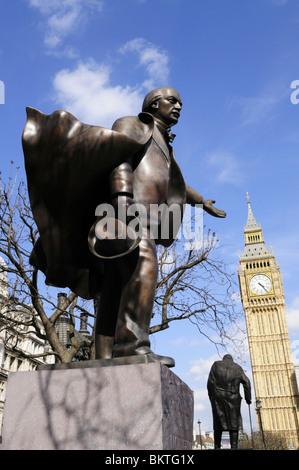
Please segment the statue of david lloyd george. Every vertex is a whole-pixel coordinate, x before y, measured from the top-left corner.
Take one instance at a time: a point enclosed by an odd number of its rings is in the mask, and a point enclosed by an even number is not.
[[[177,91],[170,87],[163,87],[154,90],[145,97],[141,114],[118,119],[110,129],[84,124],[66,111],[56,111],[50,115],[46,115],[32,108],[27,108],[27,122],[23,132],[23,146],[30,202],[40,236],[31,254],[30,263],[46,275],[46,283],[62,288],[66,287],[85,299],[92,299],[100,294],[95,333],[96,355],[97,359],[141,355],[145,355],[170,367],[174,365],[174,359],[154,354],[150,348],[149,329],[157,281],[157,245],[171,246],[183,217],[185,204],[202,204],[205,211],[216,217],[226,217],[225,212],[214,207],[214,200],[206,200],[197,192],[186,185],[170,144],[174,137],[169,130],[178,122],[182,107],[181,97]],[[99,235],[104,216],[96,216],[96,209],[103,204],[115,208],[115,237]],[[142,226],[138,237],[128,233],[129,223],[137,220],[129,214],[134,203],[143,208]],[[166,218],[159,211],[151,210],[162,205],[176,207],[180,220],[175,222],[169,213]],[[128,214],[123,224],[119,212]]]

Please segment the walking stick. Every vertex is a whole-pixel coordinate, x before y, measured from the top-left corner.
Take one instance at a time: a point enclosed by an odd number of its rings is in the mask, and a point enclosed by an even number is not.
[[[250,404],[248,404],[249,414],[250,423],[251,433],[252,444],[252,448],[254,448],[253,439],[253,433],[252,424],[251,415]]]

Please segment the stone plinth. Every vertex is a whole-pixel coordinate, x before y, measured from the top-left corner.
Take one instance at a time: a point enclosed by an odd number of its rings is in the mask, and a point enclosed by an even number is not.
[[[85,367],[83,362],[81,367],[65,369],[43,370],[28,372],[13,372],[9,374],[4,410],[2,450],[55,450],[59,449],[70,450],[98,450],[102,449],[117,450],[176,450],[191,449],[193,424],[193,393],[185,383],[165,366],[159,363],[121,365],[110,367]]]

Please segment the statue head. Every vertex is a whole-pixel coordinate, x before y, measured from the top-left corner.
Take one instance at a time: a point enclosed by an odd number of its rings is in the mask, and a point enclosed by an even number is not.
[[[229,354],[227,354],[223,356],[223,361],[224,361],[228,360],[233,361],[233,359],[231,355]]]
[[[182,102],[179,94],[176,90],[171,87],[162,87],[154,90],[148,93],[145,98],[143,102],[142,111],[147,112],[153,115],[154,119],[159,121],[163,123],[168,127],[170,127],[177,124],[182,106]]]

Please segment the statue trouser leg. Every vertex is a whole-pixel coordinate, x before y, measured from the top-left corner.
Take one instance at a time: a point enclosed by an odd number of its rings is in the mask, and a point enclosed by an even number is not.
[[[229,431],[230,437],[230,443],[231,449],[237,449],[238,447],[238,430],[232,430],[234,431]]]
[[[116,332],[115,344],[113,348],[113,357],[140,355],[148,355],[149,359],[160,362],[172,368],[175,364],[173,359],[166,356],[160,356],[152,352],[150,348],[149,331],[154,301],[156,292],[158,272],[158,265],[155,241],[148,237],[144,237],[135,251],[137,253],[132,252],[128,257],[124,257],[120,269],[122,276],[123,286],[117,323]],[[128,270],[128,262],[131,269],[133,266],[132,257],[138,255],[134,270]]]
[[[104,263],[104,278],[102,286],[102,290],[98,305],[96,317],[95,338],[95,359],[105,359],[112,358],[112,349],[115,339],[115,332],[121,294],[121,281],[116,263],[112,261],[108,261]]]
[[[108,359],[112,358],[112,350],[114,343],[114,336],[111,336],[99,334],[95,335],[95,355],[96,359]]]
[[[105,261],[104,266],[104,278],[97,313],[95,335],[96,359],[105,359],[113,356],[127,356],[150,351],[150,343],[148,334],[156,288],[157,278],[157,267],[156,246],[154,241],[149,239],[143,239],[137,249],[126,256]],[[112,353],[112,348],[116,340],[114,355]]]
[[[121,269],[122,280],[125,280],[122,291],[118,316],[116,332],[116,343],[114,347],[114,356],[126,356],[138,354],[145,354],[150,352],[149,329],[151,318],[157,283],[158,267],[155,242],[149,238],[145,238],[141,240],[138,249],[138,259],[133,273],[128,272],[126,264],[120,267]]]
[[[159,356],[153,353],[150,348],[149,331],[157,283],[158,266],[155,241],[149,238],[143,238],[135,251],[123,257],[107,261],[105,265],[104,283],[102,289],[100,304],[97,315],[95,336],[96,350],[96,358],[101,359],[111,357],[111,348],[114,342],[112,357],[130,356],[140,354],[148,354],[153,360],[161,362],[171,368],[175,365],[173,359],[163,356]]]
[[[214,430],[214,449],[221,449],[221,445],[222,431],[216,430]]]

